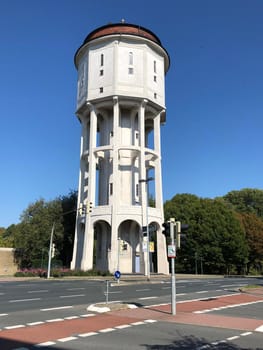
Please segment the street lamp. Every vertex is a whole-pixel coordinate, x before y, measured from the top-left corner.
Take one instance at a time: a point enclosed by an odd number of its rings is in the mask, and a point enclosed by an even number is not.
[[[148,178],[139,180],[139,183],[145,183],[145,196],[146,202],[145,200],[146,206],[146,212],[145,210],[146,216],[146,224],[147,242],[147,270],[145,274],[146,276],[147,274],[147,279],[150,280],[150,254],[149,243],[150,245],[149,238],[149,233],[148,214],[148,193],[148,182],[154,180],[153,176]]]

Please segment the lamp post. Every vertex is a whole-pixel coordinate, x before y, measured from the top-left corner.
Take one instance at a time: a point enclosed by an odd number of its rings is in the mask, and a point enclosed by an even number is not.
[[[51,263],[52,255],[52,250],[53,238],[55,226],[55,222],[54,221],[52,228],[50,238],[49,250],[49,254],[48,265],[47,278],[50,278]]]
[[[150,250],[149,233],[148,214],[148,203],[149,205],[148,196],[148,185],[149,181],[155,180],[154,179],[153,177],[149,177],[149,178],[139,180],[139,183],[145,183],[145,198],[146,208],[145,212],[146,220],[146,224],[147,242],[147,270],[145,274],[147,276],[147,280],[150,280]]]

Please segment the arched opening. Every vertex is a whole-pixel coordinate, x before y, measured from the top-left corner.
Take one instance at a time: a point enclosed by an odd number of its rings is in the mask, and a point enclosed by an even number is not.
[[[93,261],[93,265],[97,270],[104,271],[108,271],[109,267],[108,260],[108,254],[111,249],[111,228],[109,224],[105,221],[99,221],[94,224],[94,244]]]
[[[119,225],[118,232],[119,248],[118,252],[118,256],[119,268],[122,273],[137,273],[141,272],[141,268],[142,260],[141,262],[140,243],[140,227],[138,223],[134,221],[130,220],[126,220]]]

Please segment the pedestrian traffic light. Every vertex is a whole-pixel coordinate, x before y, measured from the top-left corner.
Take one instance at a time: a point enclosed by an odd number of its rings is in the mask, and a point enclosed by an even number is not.
[[[166,237],[170,237],[170,223],[166,222],[165,222],[161,225],[163,226],[163,230],[162,232]]]

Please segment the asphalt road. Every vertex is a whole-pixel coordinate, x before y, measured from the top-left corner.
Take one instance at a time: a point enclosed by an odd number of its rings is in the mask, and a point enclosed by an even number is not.
[[[88,305],[94,303],[105,302],[106,282],[101,280],[63,280],[44,280],[5,282],[0,282],[0,336],[0,350],[19,350],[36,349],[33,341],[25,345],[19,346],[12,340],[12,335],[19,331],[23,333],[27,330],[35,333],[42,327],[50,332],[57,327],[62,331],[66,320],[92,326],[97,317],[87,310]],[[47,350],[121,349],[151,350],[192,349],[200,350],[211,349],[227,349],[231,350],[240,349],[263,350],[263,321],[258,323],[262,325],[262,331],[245,331],[236,327],[230,328],[201,326],[201,324],[183,324],[156,318],[150,319],[123,319],[124,324],[116,317],[115,322],[120,322],[119,326],[115,325],[103,327],[102,323],[107,321],[107,316],[101,315],[98,331],[82,334],[79,328],[69,337],[61,338],[57,341],[46,342],[36,347]],[[220,296],[239,295],[239,289],[246,285],[258,285],[263,286],[263,279],[251,278],[223,278],[211,279],[196,278],[192,279],[180,279],[176,281],[177,299],[178,309],[180,303],[203,300],[205,306],[207,300],[220,299]],[[169,279],[165,278],[161,280],[148,282],[108,283],[109,291],[108,297],[110,301],[121,301],[129,303],[135,303],[141,306],[150,306],[171,302],[171,284]],[[245,323],[247,318],[262,320],[263,310],[263,300],[250,303],[233,307],[204,310],[205,313],[221,316],[240,317]],[[4,335],[12,332],[10,341]],[[55,334],[52,339],[56,339],[60,336]],[[200,308],[200,313],[204,312]]]
[[[78,316],[87,314],[87,306],[91,304],[98,303],[106,301],[106,296],[107,282],[100,280],[40,280],[20,282],[0,282],[0,329],[7,327],[12,327],[17,325],[62,318]],[[154,304],[167,303],[171,302],[171,284],[168,278],[150,283],[146,282],[138,283],[132,283],[130,282],[117,284],[111,281],[108,285],[109,289],[108,297],[109,301],[120,301],[130,303],[135,303],[141,306],[145,306]],[[185,279],[176,281],[176,291],[177,293],[176,302],[181,302],[185,300],[204,299],[222,295],[236,293],[239,288],[248,284],[263,285],[263,280],[253,278],[201,279]]]

